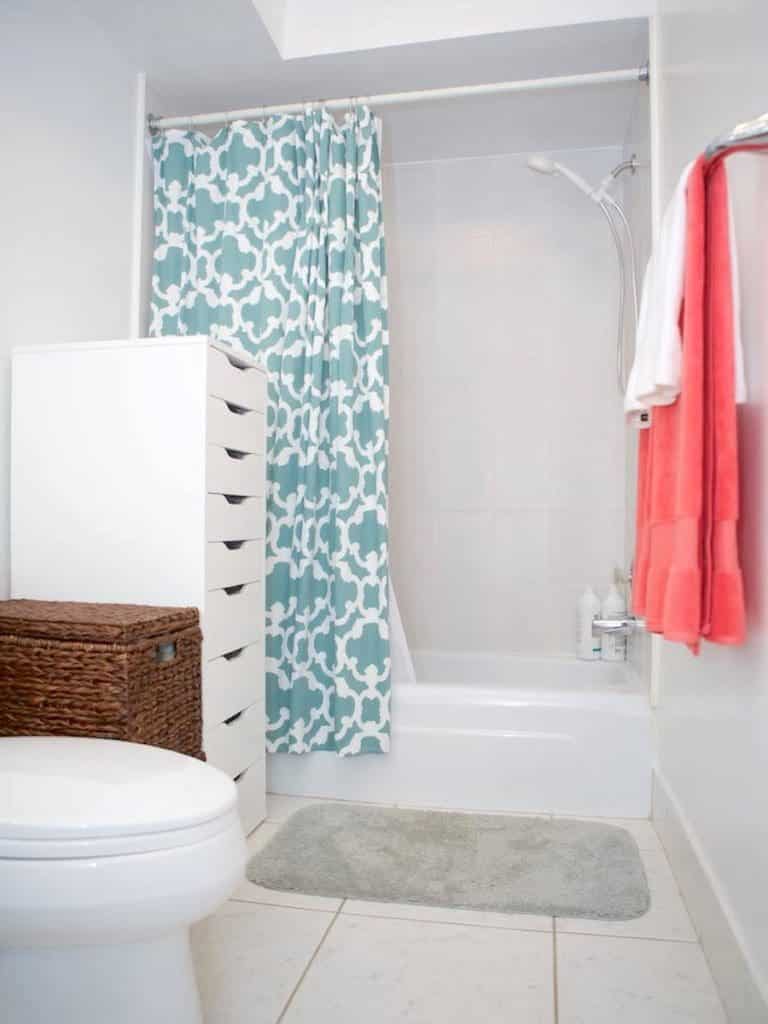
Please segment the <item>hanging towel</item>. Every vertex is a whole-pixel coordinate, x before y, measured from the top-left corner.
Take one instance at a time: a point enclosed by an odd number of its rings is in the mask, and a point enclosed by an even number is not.
[[[686,226],[686,190],[692,162],[683,171],[663,215],[657,242],[648,261],[643,282],[635,345],[635,354],[625,396],[625,412],[635,421],[652,406],[672,404],[679,394],[682,356],[679,326],[679,316],[683,293],[683,286]]]
[[[745,620],[742,579],[739,566],[736,533],[738,514],[738,461],[735,398],[734,306],[732,289],[731,234],[727,182],[722,159],[708,165],[702,156],[691,167],[687,180],[683,299],[681,318],[681,387],[677,401],[654,409],[651,426],[639,438],[637,536],[633,606],[636,614],[645,616],[648,630],[687,644],[697,653],[702,636],[719,643],[741,643],[745,636]]]
[[[627,386],[624,404],[628,419],[638,426],[648,426],[647,412],[654,407],[673,403],[681,391],[682,347],[680,331],[680,313],[682,301],[685,269],[687,206],[687,184],[692,167],[692,163],[685,167],[663,216],[658,239],[647,265],[643,283],[635,346],[635,355]],[[738,301],[739,291],[738,270],[733,242],[733,220],[729,204],[728,213],[732,256],[731,265],[734,327],[735,375],[735,394],[737,404],[746,401]]]
[[[742,644],[746,632],[742,574],[739,562],[737,527],[739,515],[738,439],[735,386],[739,370],[739,357],[735,343],[734,320],[735,297],[732,268],[736,257],[725,163],[722,157],[709,164],[706,181],[707,252],[705,397],[704,520],[705,527],[704,548],[705,573],[702,601],[702,635],[715,643]]]

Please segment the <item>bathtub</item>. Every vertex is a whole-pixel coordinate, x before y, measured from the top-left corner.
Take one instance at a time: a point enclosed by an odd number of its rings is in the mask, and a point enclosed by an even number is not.
[[[647,692],[629,666],[623,663],[581,662],[577,659],[421,652],[413,654],[418,683],[393,683],[391,753],[344,759],[325,752],[303,756],[282,753],[268,756],[268,787],[277,793],[439,808],[643,818],[649,816],[651,781],[651,717]]]

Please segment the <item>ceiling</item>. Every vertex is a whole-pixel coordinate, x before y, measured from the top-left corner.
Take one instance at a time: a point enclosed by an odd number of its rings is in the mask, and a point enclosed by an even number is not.
[[[186,114],[305,100],[411,90],[640,66],[647,58],[647,21],[631,19],[502,33],[283,60],[251,0],[185,0],[138,0],[123,4],[104,4],[102,0],[78,0],[79,7],[107,34],[112,44],[147,75],[153,114]],[[633,106],[646,88],[634,83],[553,92],[423,104],[384,110],[386,158],[397,161],[555,148],[584,148],[622,143]]]

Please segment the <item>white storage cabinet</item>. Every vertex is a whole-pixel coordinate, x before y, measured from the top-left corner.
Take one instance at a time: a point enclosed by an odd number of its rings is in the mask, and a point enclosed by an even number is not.
[[[250,832],[265,816],[264,682],[265,409],[266,379],[263,369],[243,353],[202,336],[17,348],[12,355],[11,587],[12,597],[198,606],[203,630],[203,702],[204,746],[209,761],[236,779],[244,827]]]

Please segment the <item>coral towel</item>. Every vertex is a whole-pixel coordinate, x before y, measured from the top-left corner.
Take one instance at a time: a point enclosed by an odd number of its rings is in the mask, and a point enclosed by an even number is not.
[[[702,636],[715,643],[740,644],[746,635],[743,587],[737,547],[738,493],[738,454],[734,380],[734,326],[727,181],[722,158],[707,164],[703,157],[697,160],[689,173],[686,202],[685,274],[681,318],[682,359],[680,395],[674,404],[655,408],[650,429],[639,434],[637,533],[633,603],[635,613],[644,616],[649,630],[697,650]]]

